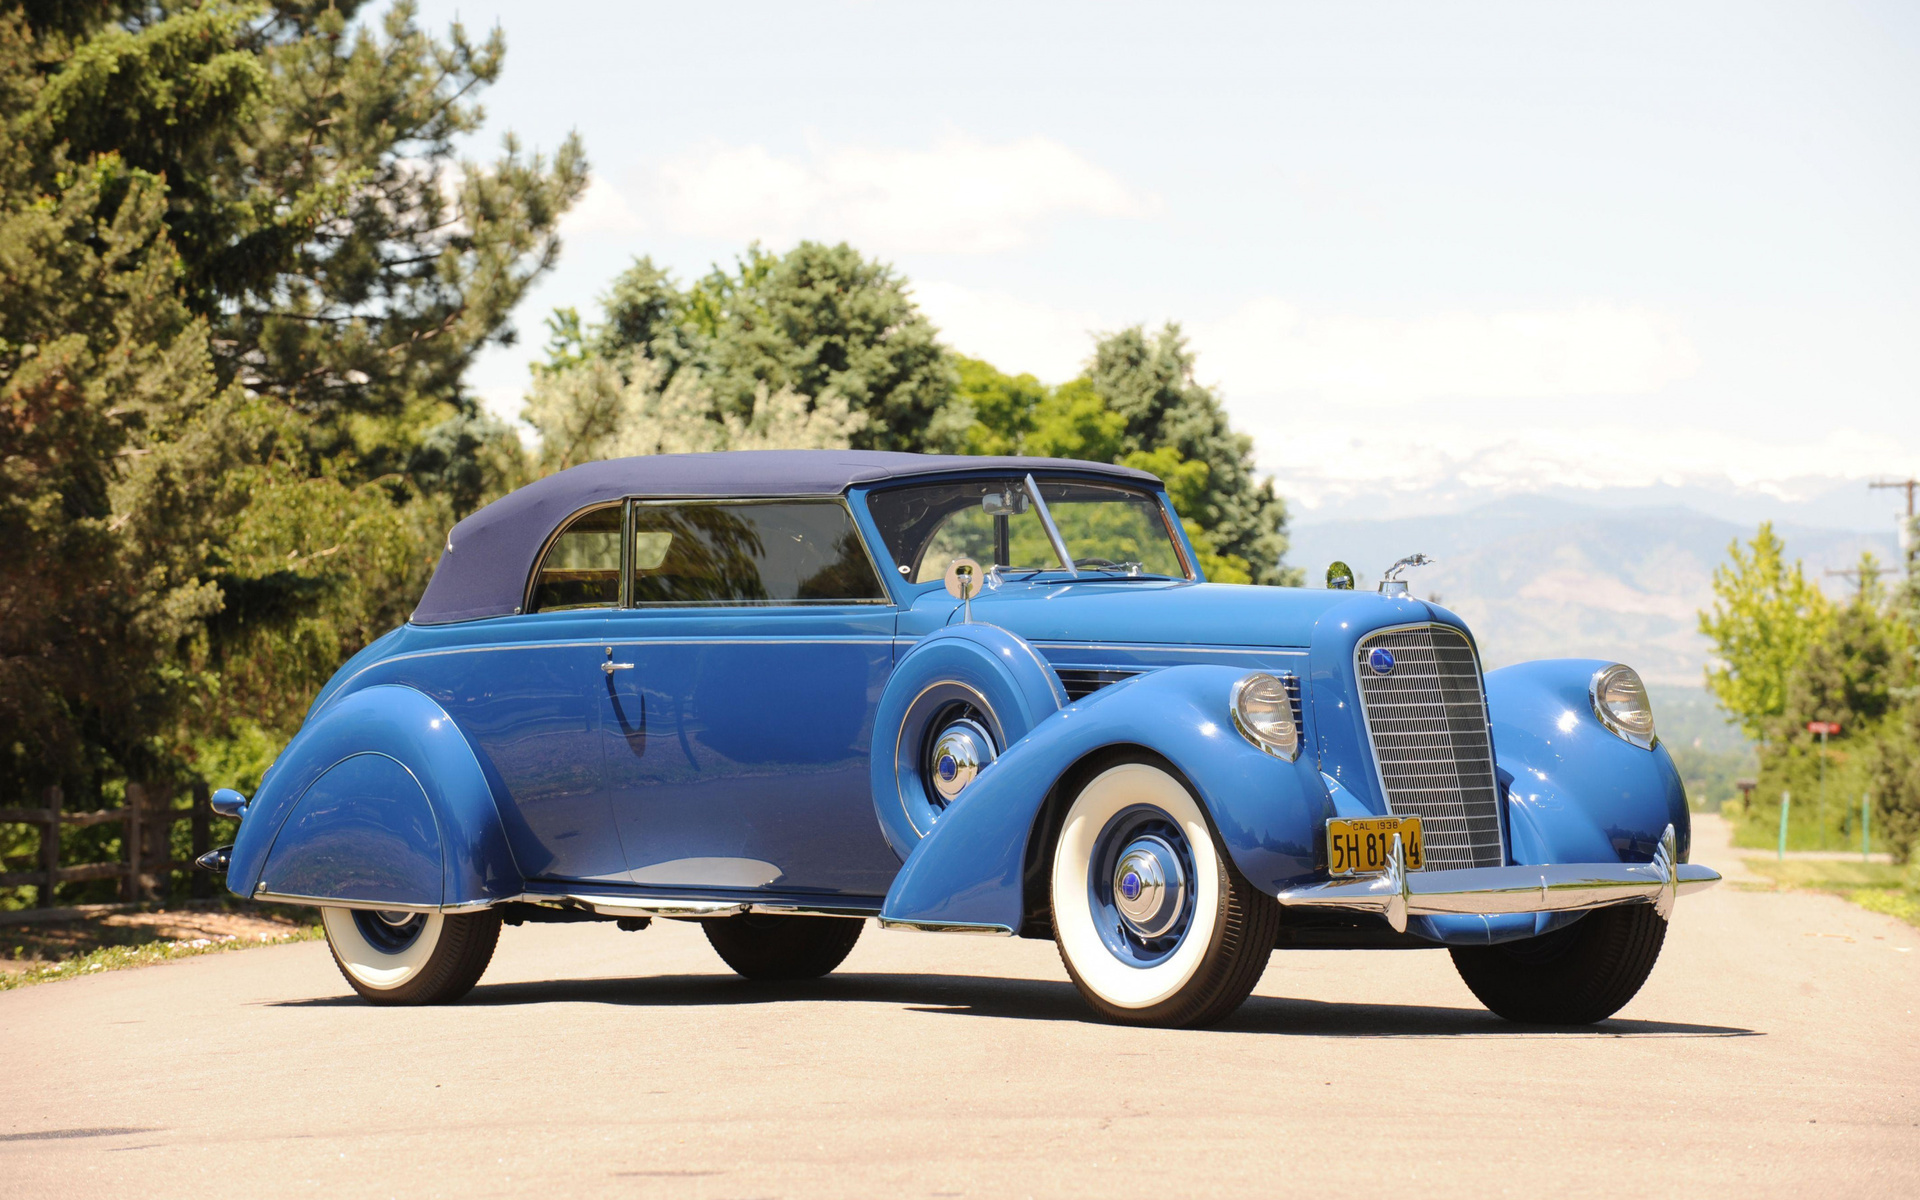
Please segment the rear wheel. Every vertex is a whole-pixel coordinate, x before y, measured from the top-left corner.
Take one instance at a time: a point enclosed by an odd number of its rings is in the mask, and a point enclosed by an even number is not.
[[[323,924],[334,960],[351,987],[370,1002],[386,1005],[444,1004],[460,998],[472,989],[485,971],[497,943],[501,917],[492,912],[452,915],[433,913],[322,908]]]
[[[1185,784],[1157,763],[1131,760],[1102,771],[1084,786],[1066,814],[1054,852],[1051,895],[1054,936],[1064,964],[1086,1001],[1107,1020],[1142,1025],[1199,1026],[1223,1019],[1242,1003],[1262,974],[1277,936],[1278,903],[1249,885],[1219,849],[1199,804]]]
[[[816,978],[832,972],[847,957],[864,928],[865,921],[847,918],[750,914],[700,921],[709,942],[727,965],[743,977],[764,981],[790,981]]]
[[[1655,967],[1668,925],[1651,904],[1631,904],[1594,910],[1572,926],[1535,938],[1491,946],[1451,948],[1452,959],[1466,984],[1488,1009],[1508,1020],[1525,1023],[1578,1025],[1595,1023],[1614,1014],[1635,995]]]

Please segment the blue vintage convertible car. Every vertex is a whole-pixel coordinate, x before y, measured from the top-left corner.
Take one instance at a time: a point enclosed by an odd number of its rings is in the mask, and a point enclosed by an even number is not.
[[[696,919],[726,963],[750,979],[800,979],[831,972],[873,917],[886,929],[1049,937],[1091,1008],[1114,1021],[1190,1026],[1221,1019],[1246,998],[1276,948],[1446,947],[1476,996],[1515,1021],[1586,1024],[1631,999],[1654,965],[1676,897],[1718,877],[1688,862],[1689,808],[1637,675],[1624,665],[1592,660],[1539,661],[1483,674],[1462,620],[1389,578],[1370,593],[1337,576],[1325,591],[1209,584],[1158,479],[1123,467],[1062,460],[800,451],[663,456],[591,463],[529,485],[458,523],[412,620],[355,655],[326,687],[252,799],[223,790],[215,806],[241,819],[236,845],[207,857],[239,896],[317,906],[346,982],[374,1003],[445,1003],[477,983],[504,922]]]

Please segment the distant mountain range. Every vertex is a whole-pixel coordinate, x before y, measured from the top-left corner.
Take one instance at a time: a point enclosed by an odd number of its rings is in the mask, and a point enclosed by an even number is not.
[[[1307,514],[1296,519],[1288,561],[1307,570],[1308,586],[1323,586],[1325,567],[1338,558],[1356,570],[1358,587],[1372,588],[1391,561],[1416,551],[1433,555],[1437,563],[1407,572],[1415,594],[1435,599],[1467,619],[1481,643],[1488,668],[1541,657],[1613,658],[1634,666],[1652,684],[1698,687],[1711,646],[1697,631],[1697,613],[1712,602],[1711,572],[1726,560],[1729,543],[1752,538],[1756,524],[1742,524],[1686,506],[1613,508],[1545,496],[1509,497],[1447,515],[1317,521]],[[1837,596],[1852,587],[1846,580],[1821,576],[1826,569],[1851,567],[1865,550],[1891,565],[1899,552],[1891,521],[1884,533],[1775,522],[1790,557],[1796,557]]]

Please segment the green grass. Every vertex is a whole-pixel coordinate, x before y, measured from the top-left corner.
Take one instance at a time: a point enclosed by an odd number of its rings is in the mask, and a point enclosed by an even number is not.
[[[1881,863],[1816,860],[1771,860],[1751,857],[1745,861],[1748,870],[1771,879],[1775,886],[1824,891],[1842,896],[1860,906],[1920,926],[1920,864],[1898,866]]]
[[[318,924],[296,927],[280,932],[209,939],[199,938],[183,941],[154,941],[141,944],[103,946],[81,955],[19,973],[0,973],[0,991],[71,978],[98,972],[134,968],[185,958],[269,945],[321,939],[325,934]]]

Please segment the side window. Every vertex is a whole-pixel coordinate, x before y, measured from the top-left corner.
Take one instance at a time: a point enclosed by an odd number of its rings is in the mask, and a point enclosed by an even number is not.
[[[769,503],[635,504],[632,600],[634,604],[772,604],[882,601],[887,598],[845,506],[832,500]]]
[[[575,518],[553,541],[539,567],[529,610],[533,612],[595,607],[614,607],[619,603],[621,519],[621,505],[612,505],[587,512]]]

